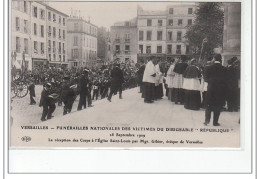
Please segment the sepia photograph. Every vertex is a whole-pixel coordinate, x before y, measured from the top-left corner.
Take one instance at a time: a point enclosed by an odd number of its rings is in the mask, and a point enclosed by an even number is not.
[[[36,147],[43,148],[61,147],[66,148],[117,148],[121,149],[142,148],[181,148],[194,149],[198,148],[241,149],[241,127],[242,123],[241,112],[246,109],[241,108],[242,94],[240,89],[241,79],[241,64],[244,60],[241,56],[241,16],[241,2],[189,2],[185,1],[149,2],[130,2],[44,1],[31,1],[11,0],[10,4],[9,21],[9,106],[9,144],[11,149]]]

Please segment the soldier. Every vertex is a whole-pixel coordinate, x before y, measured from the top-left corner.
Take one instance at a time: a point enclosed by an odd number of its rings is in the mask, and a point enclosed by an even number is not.
[[[56,107],[54,103],[54,106],[52,102],[51,103],[51,98],[49,97],[50,93],[51,85],[52,84],[48,83],[44,86],[42,93],[41,92],[41,97],[39,106],[41,107],[42,105],[43,109],[43,112],[41,118],[42,121],[46,121],[46,117],[47,115],[47,119],[51,119],[52,116],[53,118],[52,114],[54,111]]]
[[[31,78],[29,87],[28,90],[29,88],[30,100],[30,105],[32,105],[36,104],[36,102],[33,97],[35,97],[35,85],[33,81],[35,79]]]
[[[64,76],[64,80],[62,84],[61,99],[64,104],[63,113],[63,115],[67,115],[66,114],[71,112],[73,104],[75,99],[75,95],[73,90],[71,86],[70,88],[70,77],[68,76]]]
[[[83,105],[86,110],[86,101],[88,90],[87,85],[89,81],[88,80],[88,71],[86,68],[83,72],[83,73],[79,79],[79,91],[80,97],[77,110],[80,111],[78,110],[82,110],[82,107]]]

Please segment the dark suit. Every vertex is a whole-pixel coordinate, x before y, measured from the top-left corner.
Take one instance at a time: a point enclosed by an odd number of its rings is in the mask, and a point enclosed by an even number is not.
[[[71,112],[73,104],[75,99],[75,95],[73,90],[70,86],[69,82],[65,82],[62,84],[61,99],[62,100],[64,104],[64,108],[63,115],[64,115]]]
[[[210,122],[211,114],[212,110],[214,112],[213,123],[213,125],[217,125],[219,119],[221,107],[225,104],[226,96],[227,83],[226,80],[226,68],[224,67],[219,63],[215,63],[209,67],[206,73],[206,74],[208,81],[208,85],[206,99],[206,107],[205,118],[205,122],[208,123]]]
[[[83,105],[85,109],[86,107],[86,100],[88,92],[87,83],[88,85],[88,79],[86,75],[82,75],[79,80],[79,93],[80,97],[77,110],[81,110],[82,108]]]
[[[122,70],[118,67],[115,67],[111,72],[111,83],[110,92],[108,98],[110,101],[111,99],[113,94],[117,92],[118,90],[119,92],[120,99],[122,96],[122,83],[124,82],[124,78]]]
[[[28,88],[29,89],[30,99],[30,104],[36,104],[36,102],[33,97],[35,97],[35,87],[34,83],[31,83]]]
[[[232,66],[228,66],[227,69],[227,100],[228,110],[231,111],[235,110],[236,112],[238,109],[238,95],[239,90],[238,89],[238,85],[239,73],[237,69]]]
[[[54,111],[56,107],[54,103],[53,105],[50,98],[49,99],[50,92],[48,91],[44,88],[41,94],[40,105],[39,103],[40,108],[42,105],[43,109],[43,112],[41,118],[42,122],[43,121],[47,120],[45,119],[47,115],[47,119],[50,119],[52,114]]]

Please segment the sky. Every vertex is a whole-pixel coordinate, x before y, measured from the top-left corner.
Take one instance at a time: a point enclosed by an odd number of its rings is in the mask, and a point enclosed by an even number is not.
[[[145,10],[166,10],[166,6],[172,4],[174,4],[174,2],[131,2],[127,1],[129,2],[49,2],[48,4],[52,7],[68,15],[72,14],[71,13],[71,9],[76,10],[80,10],[80,14],[87,20],[88,20],[90,16],[90,22],[99,27],[102,26],[108,28],[108,29],[116,22],[129,20],[135,18],[137,15],[137,6],[139,5]]]

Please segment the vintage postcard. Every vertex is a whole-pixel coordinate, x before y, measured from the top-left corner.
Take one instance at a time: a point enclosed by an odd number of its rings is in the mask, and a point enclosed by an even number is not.
[[[9,118],[10,148],[84,148],[163,148],[185,148],[189,149],[204,148],[241,148],[241,132],[240,115],[244,110],[240,102],[251,97],[241,95],[243,80],[245,74],[241,74],[241,66],[244,62],[241,24],[242,20],[241,11],[241,2],[180,2],[96,2],[74,1],[25,1],[11,0],[9,4],[9,21],[10,57],[9,61],[10,109]]]

